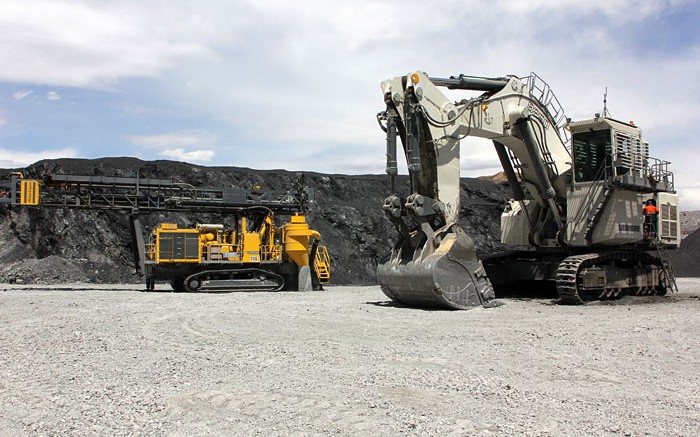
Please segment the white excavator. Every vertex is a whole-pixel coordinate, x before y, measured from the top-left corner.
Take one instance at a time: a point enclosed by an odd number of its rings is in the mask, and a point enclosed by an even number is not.
[[[391,192],[384,205],[385,212],[400,235],[387,261],[377,267],[378,280],[385,295],[405,305],[461,309],[494,305],[495,288],[514,286],[524,281],[548,281],[555,284],[560,303],[573,304],[625,295],[662,294],[676,287],[674,274],[665,250],[678,247],[680,240],[678,200],[668,162],[652,158],[638,126],[610,118],[606,111],[588,120],[574,122],[567,118],[549,86],[535,74],[522,78],[512,76],[489,78],[460,75],[449,78],[433,78],[420,71],[384,81],[381,86],[387,109],[378,114],[378,121],[387,135],[387,169]],[[479,260],[472,239],[458,225],[460,190],[460,140],[470,136],[491,139],[514,196],[501,216],[501,241],[514,249]],[[397,138],[401,140],[407,163],[409,187],[397,187]],[[445,93],[471,92],[471,97],[456,101]],[[654,206],[656,214],[643,215],[644,203]]]

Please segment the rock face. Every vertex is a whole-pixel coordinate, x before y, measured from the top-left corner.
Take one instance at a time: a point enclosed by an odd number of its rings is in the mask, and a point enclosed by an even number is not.
[[[0,209],[0,282],[51,283],[80,282],[139,282],[134,272],[128,216],[120,211],[96,211],[69,209],[4,208]],[[315,206],[307,216],[310,226],[319,231],[331,254],[332,266],[332,284],[376,284],[376,266],[390,251],[398,234],[383,213],[382,207],[388,185],[384,175],[347,176],[304,173],[306,184],[315,191]],[[197,187],[250,187],[258,184],[266,190],[287,190],[293,188],[299,174],[282,170],[255,170],[231,167],[205,167],[170,161],[145,162],[134,158],[104,158],[93,160],[67,159],[41,161],[26,169],[26,177],[38,177],[51,173],[134,177],[138,174],[143,177],[178,178]],[[465,179],[461,183],[460,225],[472,237],[481,256],[492,254],[506,248],[500,242],[500,215],[511,192],[506,184],[493,182],[488,179]],[[671,260],[678,276],[700,276],[700,229],[684,239],[680,250],[670,252]],[[226,217],[219,214],[169,213],[144,214],[142,221],[148,231],[163,222],[176,223],[181,227],[191,227],[198,223],[226,223]],[[398,184],[408,195],[407,180],[399,178]],[[0,178],[7,178],[10,170],[0,171]],[[683,225],[695,223],[685,219]]]
[[[0,282],[135,282],[139,280],[134,273],[128,218],[126,214],[118,211],[102,211],[25,208],[0,208]],[[332,261],[332,284],[376,284],[376,264],[389,253],[395,241],[396,231],[383,214],[382,205],[387,193],[387,178],[382,175],[351,176],[304,173],[306,184],[315,191],[315,206],[307,216],[310,226],[319,231],[330,252]],[[282,170],[255,170],[231,167],[205,167],[170,161],[145,162],[134,158],[104,158],[95,160],[65,159],[39,161],[25,171],[27,177],[38,177],[51,173],[106,176],[178,178],[197,187],[249,187],[259,185],[266,190],[287,190],[293,188],[299,174]],[[473,239],[481,255],[491,254],[503,248],[499,241],[500,214],[510,193],[506,185],[478,179],[463,179],[460,224]],[[158,223],[170,222],[189,228],[197,223],[226,223],[226,217],[218,214],[169,213],[144,214],[142,220],[147,229],[153,229]],[[400,179],[398,185],[407,187],[407,179]],[[0,177],[5,178],[10,171],[5,171]]]
[[[680,214],[681,226],[681,230],[682,238],[684,238],[691,234],[700,228],[700,211],[681,211]]]
[[[700,277],[700,229],[697,229],[682,240],[680,249],[670,252],[670,260],[675,273],[679,277]]]

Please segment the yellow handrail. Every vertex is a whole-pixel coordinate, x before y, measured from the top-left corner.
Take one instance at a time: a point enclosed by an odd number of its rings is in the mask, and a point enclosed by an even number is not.
[[[329,254],[326,245],[318,245],[314,262],[314,268],[320,283],[323,284],[327,284],[330,279],[330,270],[331,262]]]

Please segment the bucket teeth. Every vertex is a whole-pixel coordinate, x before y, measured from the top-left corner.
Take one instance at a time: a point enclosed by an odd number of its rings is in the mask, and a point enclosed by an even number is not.
[[[454,309],[467,309],[480,306],[489,306],[495,297],[493,289],[481,263],[476,254],[473,242],[460,227],[453,225],[445,230],[436,232],[425,243],[422,248],[416,250],[410,259],[401,259],[401,250],[395,250],[387,263],[380,264],[377,271],[379,282],[384,293],[393,300],[406,305],[424,307],[432,307]]]

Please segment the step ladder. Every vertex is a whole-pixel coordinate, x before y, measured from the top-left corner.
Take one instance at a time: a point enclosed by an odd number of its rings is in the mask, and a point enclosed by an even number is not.
[[[595,228],[599,222],[602,217],[602,214],[606,207],[608,202],[612,196],[614,190],[612,186],[608,184],[606,184],[603,190],[602,196],[600,197],[592,217],[588,222],[585,233],[585,237],[586,241],[590,244],[592,235]],[[588,203],[592,206],[592,202]]]
[[[672,292],[677,292],[678,288],[674,271],[671,263],[670,263],[666,249],[659,237],[653,224],[650,224],[651,231],[653,232],[653,238],[650,240],[654,246],[661,261],[662,269],[667,281],[670,286]]]
[[[326,285],[330,280],[330,258],[326,245],[319,245],[317,249],[315,258],[314,263],[314,269],[318,278],[320,283]]]

